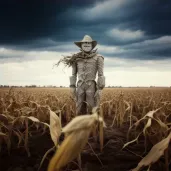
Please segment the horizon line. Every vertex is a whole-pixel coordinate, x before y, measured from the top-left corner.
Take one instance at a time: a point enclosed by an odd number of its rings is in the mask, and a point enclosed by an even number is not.
[[[33,84],[27,85],[9,85],[3,84],[5,85],[0,85],[0,88],[10,88],[14,87],[25,88],[40,88],[38,87],[43,88],[41,87],[45,88],[48,87],[46,88],[50,87],[48,88],[52,87],[50,88],[56,88],[54,87],[59,88],[70,88],[69,86],[65,86],[61,85],[60,86],[54,85],[37,85]],[[150,87],[148,88],[153,87],[160,87],[158,88],[163,87],[171,87],[171,86],[157,86],[153,85],[147,86],[137,86],[139,85],[135,86],[126,86],[118,85],[120,86],[112,85],[112,86],[110,85],[108,86],[103,87],[106,88],[122,88],[126,87],[124,88],[129,87]]]

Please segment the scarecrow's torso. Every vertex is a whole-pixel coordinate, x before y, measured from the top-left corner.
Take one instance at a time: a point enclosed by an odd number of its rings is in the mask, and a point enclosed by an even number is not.
[[[97,71],[101,68],[100,65],[102,65],[102,62],[99,62],[103,60],[99,60],[99,58],[103,59],[103,57],[101,55],[97,54],[95,56],[87,58],[78,58],[76,61],[76,67],[78,78],[78,82],[86,82],[87,84],[91,84],[92,79],[94,81],[96,78]]]

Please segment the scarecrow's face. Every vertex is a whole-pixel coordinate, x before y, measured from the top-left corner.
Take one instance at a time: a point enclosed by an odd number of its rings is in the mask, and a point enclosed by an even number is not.
[[[92,49],[92,43],[90,42],[85,42],[81,44],[81,46],[82,50],[86,52],[90,52]]]

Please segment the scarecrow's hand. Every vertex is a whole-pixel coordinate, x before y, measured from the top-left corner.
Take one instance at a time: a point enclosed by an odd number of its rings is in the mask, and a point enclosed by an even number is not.
[[[100,89],[98,89],[95,93],[94,97],[96,98],[100,98],[102,94],[102,90]]]
[[[103,56],[100,56],[99,54],[97,62],[98,70],[98,76],[97,83],[98,89],[102,90],[105,86],[105,78],[103,70],[104,70],[104,60]]]
[[[76,87],[77,75],[77,68],[75,63],[73,64],[72,65],[72,76],[70,76],[70,88],[75,88]]]
[[[94,97],[95,99],[95,105],[99,107],[102,93],[102,90],[98,89],[95,93]]]
[[[71,87],[70,90],[70,97],[76,101],[76,87]]]

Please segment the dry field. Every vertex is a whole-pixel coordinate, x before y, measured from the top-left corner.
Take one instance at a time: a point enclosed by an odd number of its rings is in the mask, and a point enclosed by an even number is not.
[[[47,171],[72,171],[76,170],[91,171],[126,171],[130,170],[135,171],[167,171],[171,170],[171,88],[105,88],[102,95],[100,108],[93,111],[93,115],[79,116],[75,116],[75,103],[70,97],[69,88],[17,88],[11,89],[1,88],[0,91],[0,170],[5,171]]]

